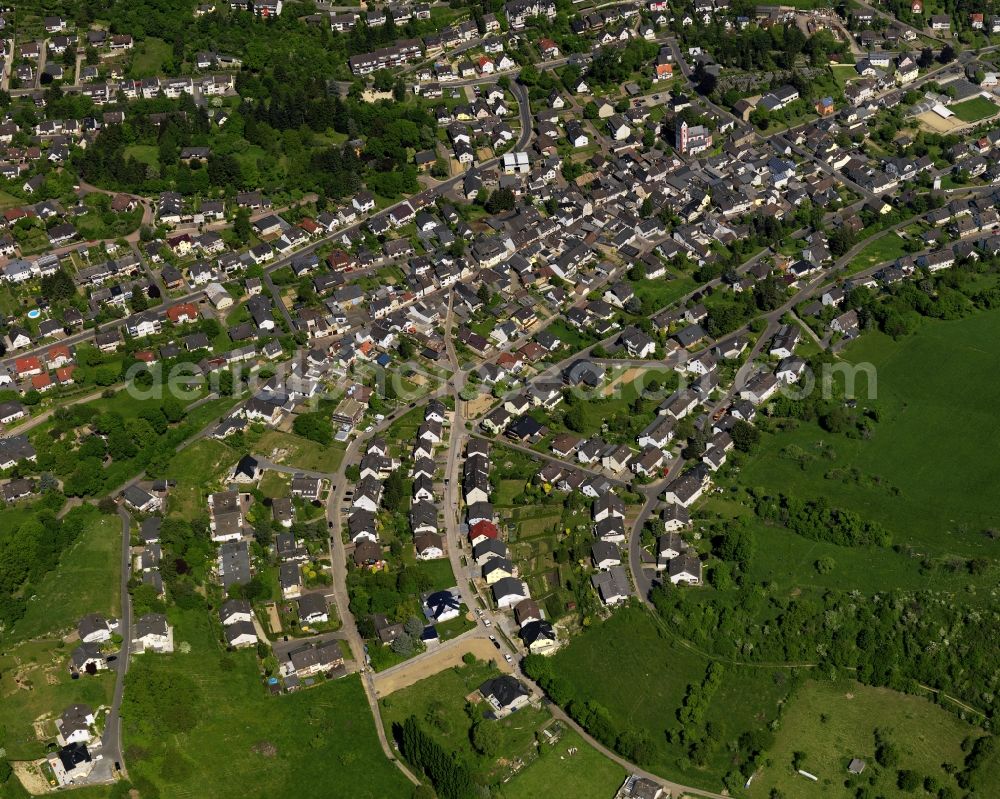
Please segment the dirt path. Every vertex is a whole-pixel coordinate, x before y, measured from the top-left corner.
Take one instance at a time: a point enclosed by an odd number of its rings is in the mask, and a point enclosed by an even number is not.
[[[444,643],[437,648],[374,677],[374,683],[378,697],[382,697],[409,686],[448,668],[461,665],[463,655],[471,651],[479,660],[494,660],[500,670],[508,673],[512,672],[512,667],[505,662],[489,640],[477,637],[469,637],[456,641],[452,644]]]
[[[615,391],[617,386],[622,385],[626,385],[632,382],[647,370],[639,367],[631,367],[610,382],[602,391],[602,396],[611,396]]]
[[[270,603],[266,606],[267,610],[268,620],[273,634],[277,635],[281,633],[282,629],[281,621],[275,603]]]

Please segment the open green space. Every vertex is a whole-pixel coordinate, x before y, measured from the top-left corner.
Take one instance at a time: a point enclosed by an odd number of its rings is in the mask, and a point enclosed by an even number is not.
[[[847,271],[850,274],[881,264],[893,261],[907,254],[904,240],[895,233],[888,233],[872,241],[857,254],[848,264]]]
[[[102,515],[93,510],[78,538],[62,553],[57,565],[31,589],[26,611],[13,630],[4,632],[0,664],[0,745],[11,760],[33,759],[45,755],[47,743],[55,740],[56,732],[53,721],[68,705],[82,702],[97,708],[110,702],[114,684],[113,672],[103,672],[73,681],[67,662],[76,643],[64,643],[62,636],[72,630],[80,617],[92,611],[114,616],[120,611],[119,583],[120,568],[121,524],[118,517]],[[3,514],[5,524],[26,518],[24,509],[13,509]]]
[[[899,341],[879,333],[868,333],[845,350],[848,363],[872,365],[877,376],[875,398],[867,402],[864,375],[856,382],[860,405],[876,407],[879,417],[869,440],[825,432],[816,423],[793,423],[784,431],[764,435],[759,453],[748,460],[739,477],[740,483],[804,499],[826,496],[832,506],[847,508],[888,528],[895,544],[913,547],[919,554],[934,557],[988,555],[995,552],[995,544],[985,532],[1000,526],[996,489],[1000,475],[1000,462],[994,455],[1000,442],[1000,424],[985,398],[995,393],[995,365],[1000,352],[1000,312],[991,310],[954,321],[926,321],[917,332]]]
[[[586,796],[613,796],[625,779],[625,770],[590,746],[576,732],[567,729],[555,744],[543,746],[540,751],[544,753],[527,768],[521,771],[500,789],[500,795],[506,799],[575,799]]]
[[[212,492],[223,470],[234,465],[239,456],[225,444],[214,439],[205,438],[198,441],[185,448],[172,459],[165,470],[166,477],[175,480],[176,484],[171,490],[168,501],[169,512],[190,520],[207,514],[205,503],[208,494]]]
[[[171,45],[161,39],[154,37],[148,37],[138,43],[135,48],[130,69],[130,73],[133,78],[153,77],[165,73],[165,67],[172,64],[173,56]]]
[[[1000,106],[984,97],[980,96],[976,96],[948,107],[961,121],[969,123],[976,122],[994,115],[1000,110]]]
[[[711,743],[693,760],[677,736],[683,726],[677,717],[691,685],[703,682],[710,659],[670,638],[649,612],[635,605],[616,611],[608,620],[591,626],[552,656],[552,672],[565,681],[568,693],[574,702],[591,702],[603,709],[618,735],[632,731],[648,735],[646,765],[649,770],[710,790],[720,790],[723,778],[740,760],[739,738],[748,732],[763,730],[779,713],[780,707],[794,682],[794,671],[782,668],[762,668],[725,663],[721,685],[710,698],[704,712],[704,723],[712,729]],[[608,669],[614,663],[615,679],[594,678]]]
[[[676,375],[670,370],[656,367],[652,361],[650,367],[609,367],[603,387],[584,397],[572,396],[552,414],[543,408],[534,409],[531,414],[555,432],[570,431],[585,437],[601,433],[608,442],[632,442],[637,434],[652,420],[658,406],[669,394],[665,387],[676,385]]]
[[[695,281],[688,276],[678,277],[672,277],[672,279],[644,279],[631,282],[636,296],[642,304],[645,315],[666,307],[679,299],[694,289],[696,285]]]
[[[17,623],[13,632],[16,638],[25,639],[73,627],[82,615],[96,611],[116,617],[120,611],[121,523],[119,516],[95,515],[77,540],[63,553],[56,569],[46,575],[34,590],[34,596],[28,603],[26,613]]]
[[[274,430],[269,430],[262,435],[253,448],[254,452],[277,463],[307,470],[334,474],[338,469],[345,453],[345,447],[336,441],[326,446],[297,435]]]
[[[71,704],[84,703],[95,709],[110,702],[113,693],[115,680],[113,672],[107,671],[73,681],[67,665],[73,645],[64,645],[58,636],[45,636],[14,646],[0,654],[0,671],[5,676],[0,685],[0,743],[10,760],[27,760],[45,756],[47,744],[55,741],[57,732],[53,721]]]
[[[867,786],[872,795],[899,796],[903,794],[897,783],[899,770],[911,770],[957,792],[958,784],[942,768],[942,764],[960,765],[965,757],[960,744],[968,736],[978,737],[981,733],[926,698],[897,693],[889,689],[868,687],[853,681],[825,682],[805,681],[787,705],[773,745],[768,751],[768,761],[755,778],[747,795],[753,799],[765,799],[776,788],[786,796],[807,799],[811,797],[855,797],[859,785]],[[876,758],[875,730],[891,742],[898,755],[894,766],[881,765]],[[860,777],[851,777],[846,769],[853,758],[865,760],[866,768]],[[792,765],[795,752],[800,752],[799,767],[818,777],[815,782],[797,774]],[[934,795],[918,790],[916,795]]]
[[[8,192],[0,191],[0,209],[4,209],[20,205],[23,201]]]
[[[859,77],[856,68],[850,64],[830,64],[830,70],[839,85],[844,86],[850,81]]]
[[[157,147],[153,145],[144,145],[139,144],[126,147],[124,152],[125,158],[133,158],[140,162],[153,167],[158,167],[159,161],[159,151]]]
[[[370,799],[410,795],[408,782],[382,752],[361,684],[355,675],[288,695],[268,696],[260,677],[254,652],[225,653],[212,626],[207,607],[174,613],[175,641],[189,645],[190,653],[139,656],[130,669],[123,710],[124,740],[131,779],[142,795],[153,795],[149,786],[157,786],[160,796],[229,799],[286,794],[324,799],[334,794]],[[175,701],[181,691],[185,702]]]
[[[449,557],[445,557],[431,560],[417,561],[414,567],[416,571],[426,576],[432,585],[426,590],[435,591],[455,587],[456,581]]]
[[[555,723],[547,709],[528,706],[501,720],[483,719],[485,704],[477,692],[484,681],[500,674],[493,663],[479,662],[448,669],[388,696],[379,701],[387,732],[413,714],[428,734],[467,766],[485,783],[498,783],[516,774],[499,789],[504,799],[527,799],[544,795],[556,799],[583,796],[612,795],[624,778],[624,771],[588,745],[576,734]],[[491,725],[497,732],[496,751],[490,755],[479,754],[470,741],[473,724]],[[540,731],[548,728],[551,738]]]

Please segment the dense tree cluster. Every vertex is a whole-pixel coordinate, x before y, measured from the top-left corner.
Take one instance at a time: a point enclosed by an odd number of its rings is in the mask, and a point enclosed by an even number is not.
[[[783,495],[758,497],[755,507],[756,514],[764,520],[784,526],[802,537],[847,546],[871,546],[886,547],[891,544],[890,534],[882,525],[862,518],[854,512],[831,507],[825,497],[805,501]]]
[[[64,496],[52,490],[32,505],[27,517],[16,526],[0,530],[0,625],[9,627],[22,617],[26,608],[26,600],[32,593],[30,586],[37,583],[57,565],[61,555],[79,536],[99,512],[91,506],[76,507],[60,519],[56,514],[64,503]]]
[[[394,724],[393,733],[399,745],[403,757],[420,771],[427,775],[441,799],[471,799],[479,795],[479,791],[468,769],[453,757],[427,733],[423,730],[415,716],[410,716],[401,724]]]
[[[332,440],[332,427],[329,417],[325,414],[317,412],[311,413],[301,413],[297,415],[293,423],[293,430],[298,435],[323,445],[329,445]]]
[[[966,713],[975,723],[994,717],[999,708],[995,682],[996,643],[989,631],[1000,619],[1000,609],[995,602],[970,608],[928,591],[876,593],[863,599],[847,592],[805,593],[794,597],[770,593],[765,586],[749,584],[734,594],[703,597],[667,586],[654,589],[653,601],[664,620],[685,639],[715,655],[752,662],[816,664],[822,674],[842,670],[866,684],[916,692],[918,683],[941,689],[976,708],[982,715]]]

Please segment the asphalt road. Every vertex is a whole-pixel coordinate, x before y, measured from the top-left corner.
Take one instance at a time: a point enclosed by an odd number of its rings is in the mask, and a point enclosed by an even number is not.
[[[121,571],[120,587],[121,597],[121,612],[118,633],[123,638],[116,666],[116,683],[111,708],[106,718],[102,742],[106,760],[110,757],[124,769],[120,712],[123,696],[125,678],[129,664],[132,633],[132,612],[130,595],[128,588],[131,566],[130,543],[131,517],[123,506],[119,506],[118,513],[122,524]]]

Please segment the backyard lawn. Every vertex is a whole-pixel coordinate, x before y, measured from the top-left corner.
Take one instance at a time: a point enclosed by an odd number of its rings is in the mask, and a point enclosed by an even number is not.
[[[841,86],[846,85],[849,81],[860,77],[854,65],[850,64],[831,64],[830,69],[834,77]]]

